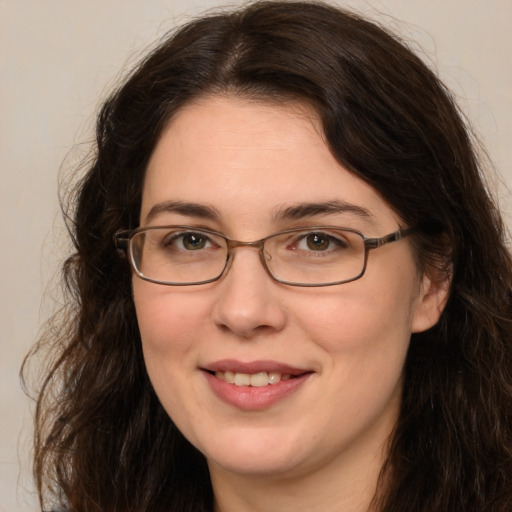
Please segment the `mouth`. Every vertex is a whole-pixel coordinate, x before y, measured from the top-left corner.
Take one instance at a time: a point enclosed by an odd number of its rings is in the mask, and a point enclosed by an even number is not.
[[[247,363],[230,360],[223,360],[212,364],[202,369],[213,391],[221,400],[236,407],[247,410],[261,410],[276,404],[297,391],[308,379],[314,372],[312,371],[270,361],[258,361]]]
[[[225,382],[239,386],[263,387],[280,383],[278,382],[289,380],[293,378],[297,378],[297,375],[293,375],[289,373],[271,372],[263,371],[255,373],[244,373],[229,371],[218,371],[214,373],[209,372],[217,378]]]

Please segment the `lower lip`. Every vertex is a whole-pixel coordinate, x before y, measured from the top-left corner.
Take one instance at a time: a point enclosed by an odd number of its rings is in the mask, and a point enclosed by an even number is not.
[[[252,411],[262,410],[270,407],[280,402],[294,393],[303,385],[312,373],[307,373],[278,383],[260,387],[246,386],[239,386],[227,382],[218,378],[214,375],[208,372],[204,371],[207,380],[213,391],[220,399],[228,404],[243,410]]]

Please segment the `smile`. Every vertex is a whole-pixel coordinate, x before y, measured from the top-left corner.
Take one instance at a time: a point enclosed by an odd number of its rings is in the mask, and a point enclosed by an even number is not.
[[[211,390],[215,396],[228,405],[247,411],[254,411],[263,410],[276,405],[298,392],[315,372],[307,369],[295,367],[272,361],[263,361],[243,362],[232,360],[222,360],[209,365],[202,369]]]
[[[270,372],[263,371],[251,374],[247,373],[242,373],[230,371],[218,371],[214,374],[218,379],[237,386],[243,386],[262,387],[279,383],[279,382],[291,379],[292,375],[288,373]]]

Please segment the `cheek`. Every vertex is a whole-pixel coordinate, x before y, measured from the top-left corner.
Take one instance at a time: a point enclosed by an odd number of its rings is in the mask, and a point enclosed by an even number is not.
[[[194,387],[195,383],[189,379],[197,370],[197,337],[205,338],[203,331],[208,312],[205,302],[192,294],[165,287],[159,288],[152,284],[139,280],[133,284],[133,293],[140,333],[145,364],[152,385],[163,407],[176,424],[181,425],[186,432],[194,431],[193,424],[200,421],[199,413],[201,409],[192,397],[200,395]]]
[[[176,367],[185,365],[188,357],[195,346],[194,342],[202,331],[206,324],[206,320],[209,316],[207,305],[196,296],[189,293],[181,293],[169,288],[156,288],[155,285],[138,280],[133,286],[134,299],[146,366],[150,377],[155,385],[158,374],[164,376],[170,372],[176,375]]]
[[[320,294],[308,301],[308,307],[296,308],[296,322],[300,324],[301,328],[325,355],[324,360],[332,373],[336,388],[334,395],[344,402],[339,410],[349,410],[358,415],[363,404],[374,404],[376,409],[384,406],[388,397],[394,394],[401,380],[402,372],[410,341],[412,318],[415,305],[414,296],[416,280],[398,278],[377,285],[377,280],[367,280],[372,286],[361,286],[364,281],[347,284],[336,293]]]
[[[372,348],[378,344],[379,349],[385,349],[386,345],[402,340],[407,341],[410,337],[414,301],[409,293],[399,285],[383,289],[369,290],[354,287],[350,290],[349,285],[345,285],[348,289],[336,293],[319,295],[304,303],[298,304],[291,308],[295,311],[296,322],[302,326],[302,330],[309,331],[311,336],[329,353],[356,350],[362,350],[366,347]]]

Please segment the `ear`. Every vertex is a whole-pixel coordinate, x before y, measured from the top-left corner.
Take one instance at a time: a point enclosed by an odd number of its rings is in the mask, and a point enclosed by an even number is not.
[[[451,277],[448,272],[443,272],[442,275],[438,275],[434,277],[425,273],[422,278],[420,284],[420,291],[417,298],[412,321],[412,332],[416,333],[425,331],[434,326],[438,321],[443,311],[449,296]]]

